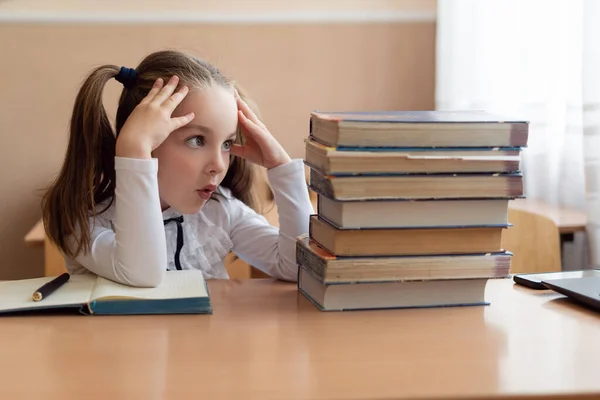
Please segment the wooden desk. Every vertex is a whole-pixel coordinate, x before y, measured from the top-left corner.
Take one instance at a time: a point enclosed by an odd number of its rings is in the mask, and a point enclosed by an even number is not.
[[[600,314],[589,311],[552,292],[536,291],[513,285],[511,280],[490,281],[486,294],[492,305],[479,307],[367,311],[323,313],[297,293],[295,284],[255,279],[251,280],[209,281],[214,310],[214,315],[105,317],[97,316],[38,316],[6,317],[0,318],[0,398],[37,398],[46,400],[72,398],[100,399],[115,398],[140,399],[335,399],[463,398],[585,398],[584,393],[596,393],[600,398]]]
[[[44,229],[43,221],[40,219],[34,226],[26,235],[24,239],[27,244],[34,245],[41,245],[46,237]]]
[[[64,258],[57,248],[48,238],[45,233],[43,221],[39,220],[33,228],[29,231],[25,237],[25,241],[27,245],[35,247],[42,247],[44,250],[44,276],[50,276],[59,275],[66,271],[64,263]]]

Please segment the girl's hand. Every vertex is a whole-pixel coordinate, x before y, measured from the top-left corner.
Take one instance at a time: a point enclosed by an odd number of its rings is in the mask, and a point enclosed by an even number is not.
[[[256,116],[249,106],[244,102],[235,90],[235,95],[238,107],[238,117],[245,140],[244,145],[234,144],[231,148],[231,154],[242,157],[252,162],[269,169],[282,165],[291,161],[290,157],[261,121]]]
[[[116,151],[116,156],[136,158],[150,158],[153,151],[175,130],[189,123],[194,117],[194,112],[181,117],[172,118],[171,115],[190,90],[185,86],[173,94],[179,81],[178,76],[173,76],[164,87],[162,78],[157,79],[152,88],[144,99],[138,104],[130,115],[122,128],[117,140]]]

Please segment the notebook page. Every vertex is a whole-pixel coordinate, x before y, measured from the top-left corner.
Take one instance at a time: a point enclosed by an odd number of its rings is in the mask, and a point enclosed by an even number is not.
[[[33,293],[43,285],[55,278],[53,277],[47,277],[0,282],[0,311],[17,310],[33,308],[46,308],[54,306],[85,304],[87,303],[97,278],[94,274],[79,274],[77,275],[71,275],[69,280],[62,286],[46,298],[38,302],[33,302],[32,297]]]
[[[204,279],[201,271],[197,270],[185,270],[181,271],[167,271],[164,280],[157,288],[139,288],[121,284],[99,277],[96,285],[91,296],[91,300],[127,298],[146,299],[167,299],[201,297],[208,297]]]

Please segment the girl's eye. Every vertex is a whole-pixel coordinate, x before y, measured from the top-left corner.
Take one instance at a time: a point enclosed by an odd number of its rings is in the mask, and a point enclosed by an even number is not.
[[[227,141],[223,143],[223,146],[224,150],[229,151],[233,145],[233,141],[231,140],[227,140]]]
[[[195,136],[187,140],[187,142],[191,147],[195,148],[202,147],[204,144],[204,138],[201,136]]]

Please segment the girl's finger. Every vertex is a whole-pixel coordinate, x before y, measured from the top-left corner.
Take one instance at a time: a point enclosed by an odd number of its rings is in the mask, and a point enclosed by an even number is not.
[[[183,86],[175,93],[166,100],[165,105],[166,105],[168,110],[172,113],[175,109],[187,95],[189,93],[189,89],[187,86]]]
[[[231,148],[230,149],[230,153],[235,156],[239,156],[240,157],[245,158],[247,152],[247,148],[245,146],[238,144],[233,144]]]
[[[151,102],[153,104],[159,106],[172,95],[176,88],[179,81],[179,78],[174,74],[168,82],[158,93]]]
[[[256,152],[252,147],[245,145],[241,145],[237,144],[231,147],[230,152],[231,155],[243,158],[255,164],[262,165],[263,163],[261,154]]]
[[[238,110],[238,114],[239,120],[248,133],[255,138],[259,135],[259,137],[264,135],[264,130],[253,121],[246,116],[242,110]]]
[[[163,82],[162,78],[158,78],[151,89],[148,93],[140,103],[141,104],[146,104],[152,101],[156,95],[161,89],[163,86]]]
[[[269,144],[268,138],[265,134],[265,130],[257,125],[251,120],[246,117],[241,110],[238,110],[239,119],[243,126],[245,133],[255,142],[258,147],[262,149],[266,148]]]
[[[247,117],[247,118],[251,120],[257,125],[261,127],[267,129],[264,125],[244,100],[240,97],[236,89],[235,91],[235,95],[238,106],[238,108],[242,110]]]
[[[173,131],[182,127],[186,125],[192,121],[196,115],[192,112],[190,112],[190,113],[180,117],[176,117],[171,119],[172,125],[173,123],[173,127],[172,131]]]

